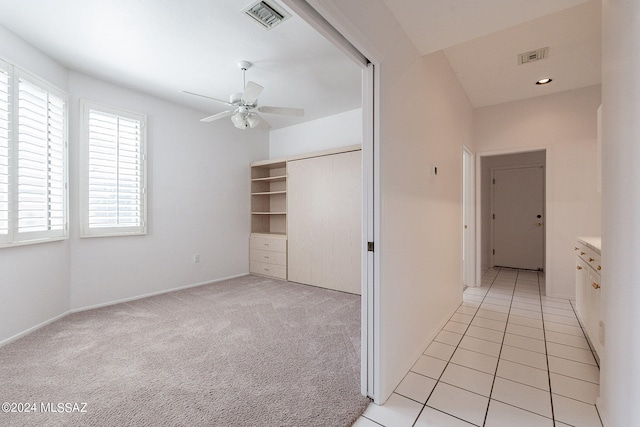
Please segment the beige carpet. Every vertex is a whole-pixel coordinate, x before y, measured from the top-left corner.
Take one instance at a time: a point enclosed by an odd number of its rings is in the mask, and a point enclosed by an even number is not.
[[[0,402],[35,403],[35,413],[0,413],[0,426],[350,426],[366,407],[369,401],[360,394],[360,296],[252,276],[241,278],[70,315],[0,349]],[[60,403],[79,404],[59,407]]]

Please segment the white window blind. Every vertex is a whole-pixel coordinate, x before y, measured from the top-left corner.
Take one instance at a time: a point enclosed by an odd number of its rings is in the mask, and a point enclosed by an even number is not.
[[[64,117],[65,103],[63,99],[50,93],[25,79],[20,77],[18,98],[18,233],[29,233],[64,230],[65,224],[65,128]]]
[[[10,131],[9,127],[10,111],[10,105],[11,81],[7,66],[0,63],[0,239],[4,242],[8,241],[9,229],[9,154]]]
[[[40,79],[4,62],[0,62],[0,245],[5,246],[61,239],[68,237],[67,176],[67,95]]]
[[[146,140],[145,131],[147,118],[143,115],[124,111],[82,100],[83,119],[82,204],[82,237],[146,234]]]

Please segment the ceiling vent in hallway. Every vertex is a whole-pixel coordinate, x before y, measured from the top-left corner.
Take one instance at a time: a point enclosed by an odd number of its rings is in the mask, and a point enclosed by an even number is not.
[[[518,65],[522,65],[528,63],[548,58],[549,54],[549,47],[545,47],[532,51],[522,53],[518,55]]]
[[[267,29],[270,29],[284,21],[291,16],[281,7],[274,2],[259,1],[254,3],[244,10],[244,13],[248,15]]]

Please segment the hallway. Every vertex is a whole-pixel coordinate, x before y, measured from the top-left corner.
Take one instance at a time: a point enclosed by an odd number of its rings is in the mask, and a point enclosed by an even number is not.
[[[526,426],[539,427],[550,426],[602,427],[595,405],[599,390],[599,368],[577,319],[571,301],[543,296],[544,274],[539,272],[495,268],[487,271],[480,288],[469,288],[464,291],[463,303],[408,373],[392,395],[383,406],[371,404],[354,425],[358,427],[377,426],[395,427],[408,426],[460,427],[467,426]]]

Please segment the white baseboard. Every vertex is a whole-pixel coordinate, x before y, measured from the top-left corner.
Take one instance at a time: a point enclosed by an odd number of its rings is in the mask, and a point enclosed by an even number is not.
[[[6,339],[0,342],[0,347],[10,343],[47,325],[63,318],[70,314],[113,305],[121,303],[140,299],[148,297],[162,294],[181,290],[215,283],[249,275],[249,273],[245,273],[236,275],[214,280],[203,282],[150,293],[113,301],[85,307],[69,310],[63,313],[30,328]]]
[[[230,276],[214,280],[197,283],[169,289],[126,298],[98,304],[79,308],[71,309],[69,313],[75,313],[109,306],[132,301],[149,297],[182,290],[211,284],[223,281],[245,276],[249,275],[251,273],[245,273],[237,275]]]
[[[28,329],[15,335],[8,338],[0,342],[0,347],[2,347],[39,329],[64,317],[71,313],[67,311],[63,313],[43,322]]]

